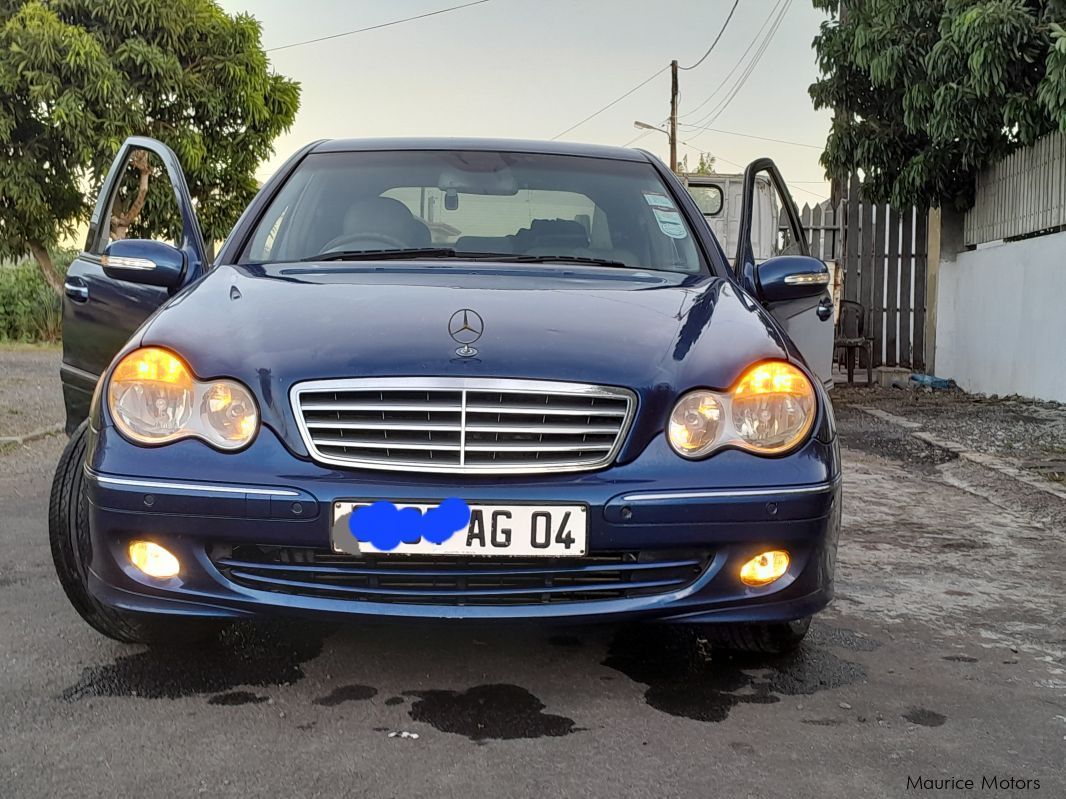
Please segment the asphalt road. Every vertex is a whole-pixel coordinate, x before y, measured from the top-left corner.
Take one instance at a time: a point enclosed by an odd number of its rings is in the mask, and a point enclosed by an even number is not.
[[[237,628],[213,649],[168,651],[121,645],[98,636],[69,608],[53,575],[45,527],[48,486],[63,440],[58,435],[0,452],[0,637],[0,797],[223,796],[724,796],[735,797],[1066,796],[1066,546],[1062,532],[1014,486],[971,465],[917,451],[854,410],[839,413],[846,448],[845,526],[838,567],[838,596],[798,655],[781,658],[732,658],[668,627],[609,627],[570,629],[273,625]],[[975,780],[973,792],[909,790],[907,778]],[[982,779],[1029,781],[1027,789],[981,789]]]

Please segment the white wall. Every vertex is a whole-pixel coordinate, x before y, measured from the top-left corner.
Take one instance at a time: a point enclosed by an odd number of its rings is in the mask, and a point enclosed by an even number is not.
[[[940,264],[935,363],[937,376],[954,378],[961,387],[970,392],[1005,395],[1010,394],[1066,402],[1066,231],[1009,243],[997,242],[957,254],[952,262],[948,253]]]

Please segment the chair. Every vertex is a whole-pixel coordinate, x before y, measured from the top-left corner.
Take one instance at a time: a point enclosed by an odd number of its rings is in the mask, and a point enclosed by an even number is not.
[[[867,335],[868,325],[868,311],[859,301],[841,300],[834,342],[834,348],[844,350],[849,384],[854,383],[854,375],[856,351],[860,349],[865,350],[868,385],[872,385],[873,338]]]

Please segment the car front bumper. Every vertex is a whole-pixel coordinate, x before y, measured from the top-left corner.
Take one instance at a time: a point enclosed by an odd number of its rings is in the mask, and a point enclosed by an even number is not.
[[[760,458],[737,451],[725,451],[704,462],[686,462],[672,453],[660,435],[633,462],[590,473],[472,478],[337,470],[294,457],[271,430],[264,428],[251,447],[239,453],[222,454],[193,439],[154,449],[133,446],[108,426],[93,434],[85,471],[93,554],[88,587],[101,602],[128,612],[226,618],[287,616],[604,621],[639,618],[694,622],[783,621],[810,616],[832,598],[834,564],[840,521],[840,478],[836,445],[812,439],[798,451],[784,458]],[[333,502],[355,498],[425,501],[453,496],[474,502],[588,503],[590,557],[622,557],[630,566],[649,557],[654,571],[657,559],[699,560],[686,579],[638,590],[594,588],[579,594],[529,590],[494,601],[494,591],[470,592],[452,580],[446,590],[400,589],[334,590],[300,589],[293,571],[274,571],[283,586],[246,582],[218,556],[247,549],[329,554]],[[183,568],[175,578],[151,579],[131,565],[125,552],[131,539],[154,540],[178,556]],[[762,550],[787,549],[792,560],[786,575],[767,586],[752,589],[739,581],[740,565]],[[506,577],[507,564],[495,558],[491,566]],[[547,574],[546,586],[574,576]],[[455,576],[477,566],[454,564]],[[554,560],[561,570],[570,568],[566,560]]]

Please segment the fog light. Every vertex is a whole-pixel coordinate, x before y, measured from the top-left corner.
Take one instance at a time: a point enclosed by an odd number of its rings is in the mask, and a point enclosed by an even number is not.
[[[759,554],[744,564],[740,571],[740,579],[747,585],[756,587],[766,585],[781,577],[787,571],[790,561],[788,553],[782,550],[771,550]]]
[[[143,541],[133,541],[129,547],[129,557],[134,566],[150,577],[160,578],[175,577],[179,571],[179,561],[175,556],[163,547],[151,542]]]

